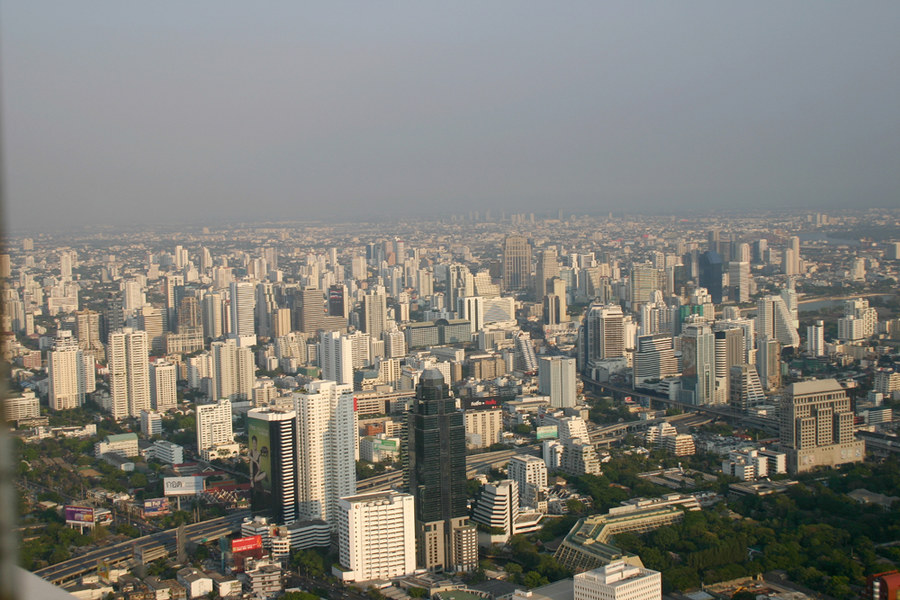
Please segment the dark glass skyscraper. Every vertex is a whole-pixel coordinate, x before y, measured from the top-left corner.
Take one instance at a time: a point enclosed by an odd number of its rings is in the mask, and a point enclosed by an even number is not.
[[[433,571],[468,571],[477,567],[477,532],[468,522],[466,487],[465,425],[463,413],[458,410],[441,373],[435,369],[425,369],[416,391],[416,401],[409,414],[408,437],[408,472],[409,490],[415,500],[417,555],[419,565]]]
[[[700,255],[699,262],[699,282],[700,286],[706,288],[715,304],[719,304],[722,302],[724,265],[721,257],[717,252],[708,251]]]

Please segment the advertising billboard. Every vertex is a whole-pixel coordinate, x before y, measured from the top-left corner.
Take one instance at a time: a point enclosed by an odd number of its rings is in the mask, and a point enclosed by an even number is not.
[[[166,477],[164,480],[164,496],[194,495],[199,494],[203,491],[203,477]]]
[[[231,545],[231,549],[232,553],[236,553],[262,549],[263,547],[262,536],[260,535],[246,537],[233,539]]]
[[[149,518],[161,516],[169,514],[170,510],[168,498],[154,498],[145,500],[143,506],[143,514],[144,518]]]
[[[248,418],[249,459],[250,467],[250,479],[254,493],[259,492],[272,493],[270,426],[268,421],[252,418]]]
[[[66,524],[82,526],[94,526],[94,508],[90,507],[83,507],[68,505],[64,506],[64,515]]]
[[[545,426],[540,426],[536,428],[536,440],[550,439],[558,438],[558,429],[556,425],[549,425]]]

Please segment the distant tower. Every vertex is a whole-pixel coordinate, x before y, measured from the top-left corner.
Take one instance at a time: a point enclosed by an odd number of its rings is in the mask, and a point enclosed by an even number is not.
[[[624,317],[621,307],[615,304],[592,304],[589,308],[584,323],[584,327],[582,361],[582,370],[588,372],[592,361],[625,356]]]
[[[684,402],[696,405],[705,405],[713,403],[715,399],[715,337],[708,324],[704,322],[686,324],[682,336],[683,367],[682,376]]]
[[[177,378],[176,365],[163,360],[158,360],[150,365],[150,372],[151,404],[153,409],[162,412],[178,407],[176,382]]]
[[[290,524],[297,519],[298,500],[297,445],[297,421],[295,411],[271,408],[261,408],[248,410],[247,417],[251,471],[252,499],[257,510],[271,509],[276,523]]]
[[[129,416],[139,417],[141,410],[151,410],[151,402],[149,376],[149,348],[147,331],[124,328],[110,334],[108,348],[110,403],[108,408],[114,419],[118,420]]]
[[[722,302],[723,288],[723,262],[721,256],[716,252],[707,251],[699,256],[699,268],[700,272],[699,281],[700,286],[706,288],[712,298],[713,304],[719,304]]]
[[[353,384],[353,346],[350,338],[338,332],[322,332],[320,338],[320,346],[319,363],[322,369],[322,379],[334,381],[340,384]]]
[[[510,291],[527,289],[530,282],[532,253],[530,244],[526,236],[512,235],[504,239],[503,250],[502,277],[504,289]]]
[[[94,392],[94,365],[92,355],[81,350],[75,340],[71,336],[71,332],[66,330],[59,330],[52,349],[48,353],[49,389],[49,404],[52,411],[73,409],[81,406],[84,402],[86,393]]]
[[[551,406],[561,408],[574,407],[577,401],[576,382],[576,362],[574,358],[554,357],[542,357],[539,361],[539,377],[540,395],[549,396]]]
[[[256,301],[254,285],[250,282],[232,282],[230,287],[231,297],[231,303],[232,335],[238,339],[253,339],[248,345],[253,345],[255,341],[255,307]]]
[[[807,349],[809,354],[813,356],[825,356],[824,327],[824,320],[817,320],[814,324],[807,327]]]
[[[416,400],[409,414],[408,437],[408,472],[409,490],[415,500],[416,534],[419,566],[434,571],[471,571],[477,567],[477,533],[468,518],[466,483],[465,426],[463,413],[458,410],[441,373],[435,369],[425,369],[416,391]]]
[[[381,286],[377,286],[374,290],[364,296],[362,309],[363,313],[360,325],[363,332],[368,333],[372,339],[379,339],[387,326],[387,311],[385,289]]]

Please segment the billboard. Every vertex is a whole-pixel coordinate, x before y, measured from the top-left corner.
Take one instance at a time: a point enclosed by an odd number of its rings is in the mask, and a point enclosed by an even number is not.
[[[550,439],[558,438],[558,427],[555,425],[549,425],[545,426],[540,426],[536,428],[536,440]]]
[[[191,495],[200,494],[203,490],[203,477],[164,477],[164,496],[170,496]]]
[[[170,510],[168,498],[154,498],[145,500],[143,506],[143,517],[146,518],[156,517],[169,514]]]
[[[68,505],[64,506],[64,515],[66,524],[82,526],[88,526],[92,527],[94,524],[94,508],[90,507],[83,507]]]
[[[270,422],[254,418],[248,418],[248,428],[250,479],[254,493],[261,492],[272,493]]]
[[[260,535],[246,537],[233,539],[231,543],[231,549],[232,553],[244,552],[249,551],[263,549],[262,536]]]

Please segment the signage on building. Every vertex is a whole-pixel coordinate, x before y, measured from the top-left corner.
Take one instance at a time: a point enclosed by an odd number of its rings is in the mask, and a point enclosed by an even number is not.
[[[154,498],[152,499],[148,499],[144,501],[143,510],[143,514],[144,518],[152,517],[156,517],[169,514],[170,510],[168,498]]]
[[[232,553],[246,552],[261,549],[263,548],[262,537],[261,535],[256,535],[232,540]]]
[[[536,428],[536,440],[550,439],[558,438],[558,427],[555,425],[548,425],[544,426],[540,426]]]
[[[199,494],[203,491],[203,477],[168,477],[164,478],[164,496],[194,495]]]

